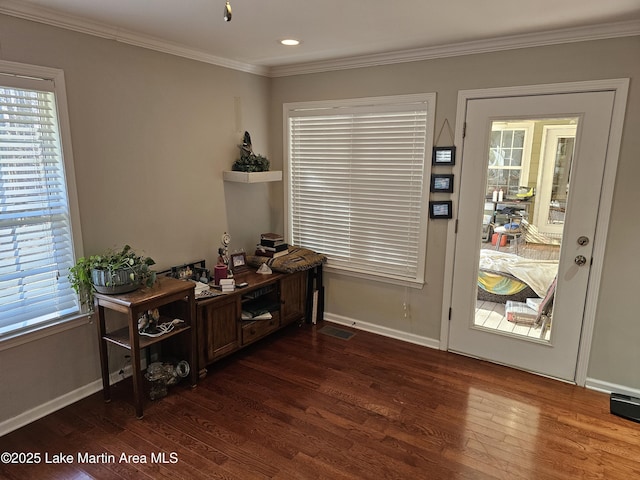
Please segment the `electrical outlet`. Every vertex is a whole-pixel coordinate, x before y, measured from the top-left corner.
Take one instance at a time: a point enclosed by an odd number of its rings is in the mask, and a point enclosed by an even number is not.
[[[122,361],[120,371],[119,369],[118,374],[121,378],[125,378],[127,376],[131,375],[131,356],[129,355],[124,355]]]

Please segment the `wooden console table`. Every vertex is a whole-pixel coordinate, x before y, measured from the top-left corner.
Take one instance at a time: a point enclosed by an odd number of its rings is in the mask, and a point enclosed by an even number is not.
[[[143,379],[140,363],[142,350],[146,348],[177,336],[185,336],[186,352],[190,367],[190,384],[195,387],[197,380],[196,332],[195,326],[196,310],[195,304],[194,283],[167,277],[160,277],[154,286],[125,294],[117,295],[95,294],[94,305],[98,320],[97,325],[99,336],[100,355],[104,398],[106,402],[110,401],[110,378],[107,344],[108,342],[130,350],[132,368],[134,401],[136,417],[143,418]],[[170,332],[158,337],[141,336],[138,331],[138,319],[145,311],[160,308],[161,316],[159,324],[178,318],[184,320],[184,324],[176,327]],[[107,332],[105,318],[105,308],[127,315],[128,326],[112,332]]]
[[[235,291],[197,300],[197,334],[198,368],[200,375],[204,377],[207,372],[206,367],[222,358],[247,346],[292,323],[304,321],[306,316],[308,281],[308,270],[291,273],[274,273],[270,275],[261,275],[252,270],[234,275],[236,283],[246,282],[248,286],[244,288],[236,288]],[[270,318],[262,319],[243,318],[242,312],[256,306],[270,313]]]

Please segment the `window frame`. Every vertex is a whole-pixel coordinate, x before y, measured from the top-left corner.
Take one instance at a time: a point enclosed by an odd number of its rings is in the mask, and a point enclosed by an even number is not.
[[[338,273],[354,277],[416,288],[421,288],[425,285],[426,268],[427,226],[429,222],[428,210],[429,188],[429,181],[432,167],[431,162],[431,157],[433,145],[436,98],[436,93],[422,93],[415,94],[315,101],[283,103],[283,148],[285,237],[290,243],[292,239],[291,224],[292,219],[291,192],[291,185],[290,130],[290,120],[294,112],[300,110],[323,110],[358,107],[368,107],[372,106],[422,102],[426,103],[426,123],[423,165],[422,190],[420,197],[420,230],[417,236],[417,270],[415,278],[410,279],[386,276],[384,271],[379,274],[361,271],[331,264],[331,255],[327,254],[328,260],[325,266],[325,271]]]
[[[53,83],[53,88],[48,88],[53,92],[55,97],[65,180],[69,210],[71,238],[74,259],[83,256],[81,226],[70,129],[70,124],[64,72],[60,69],[32,65],[0,60],[0,84],[20,88],[38,90],[37,82],[46,81]],[[87,322],[87,312],[80,311],[54,319],[35,323],[26,327],[17,328],[0,336],[0,350],[12,347],[39,338],[66,330]]]
[[[488,165],[488,170],[508,171],[517,170],[520,172],[519,186],[526,186],[530,171],[532,148],[534,138],[535,122],[531,121],[505,121],[495,120],[492,124],[489,135],[495,131],[505,132],[506,131],[524,131],[524,135],[522,151],[522,157],[520,166],[511,166],[493,167]],[[487,183],[487,190],[490,195],[488,181]],[[488,147],[491,149],[490,142]],[[503,194],[507,195],[506,190]]]

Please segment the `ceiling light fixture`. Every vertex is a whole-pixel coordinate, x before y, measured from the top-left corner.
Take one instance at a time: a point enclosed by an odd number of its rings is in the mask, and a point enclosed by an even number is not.
[[[226,22],[230,22],[232,18],[232,10],[229,1],[226,1],[226,4],[224,10],[224,17],[223,17]]]
[[[293,39],[284,39],[280,41],[281,44],[287,46],[296,46],[300,44],[300,41]]]

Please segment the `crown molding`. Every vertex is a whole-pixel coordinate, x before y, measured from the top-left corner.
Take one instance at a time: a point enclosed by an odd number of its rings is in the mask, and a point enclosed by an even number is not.
[[[419,61],[516,49],[613,38],[640,35],[640,20],[624,21],[585,27],[579,27],[526,34],[507,36],[484,40],[466,42],[385,53],[357,56],[340,59],[296,64],[272,67],[269,71],[269,77],[279,77],[376,66]]]
[[[640,35],[640,20],[635,20],[584,27],[579,27],[526,34],[507,36],[490,39],[376,54],[349,57],[340,59],[292,64],[288,65],[269,67],[250,64],[212,55],[204,52],[156,38],[104,24],[11,0],[0,0],[0,14],[16,17],[120,42],[185,58],[253,74],[270,77],[279,77],[420,61],[441,58],[550,45]]]
[[[218,66],[253,74],[264,76],[269,76],[269,68],[245,63],[226,58],[220,57],[179,45],[170,43],[166,41],[151,37],[146,37],[136,33],[119,31],[118,37],[114,39],[120,42],[165,53]]]
[[[52,10],[9,0],[0,0],[0,13],[11,16],[66,29],[152,50],[240,71],[264,76],[268,76],[270,70],[266,67],[254,65],[216,56],[194,49],[149,36],[126,30],[109,25],[66,14],[62,14]]]

